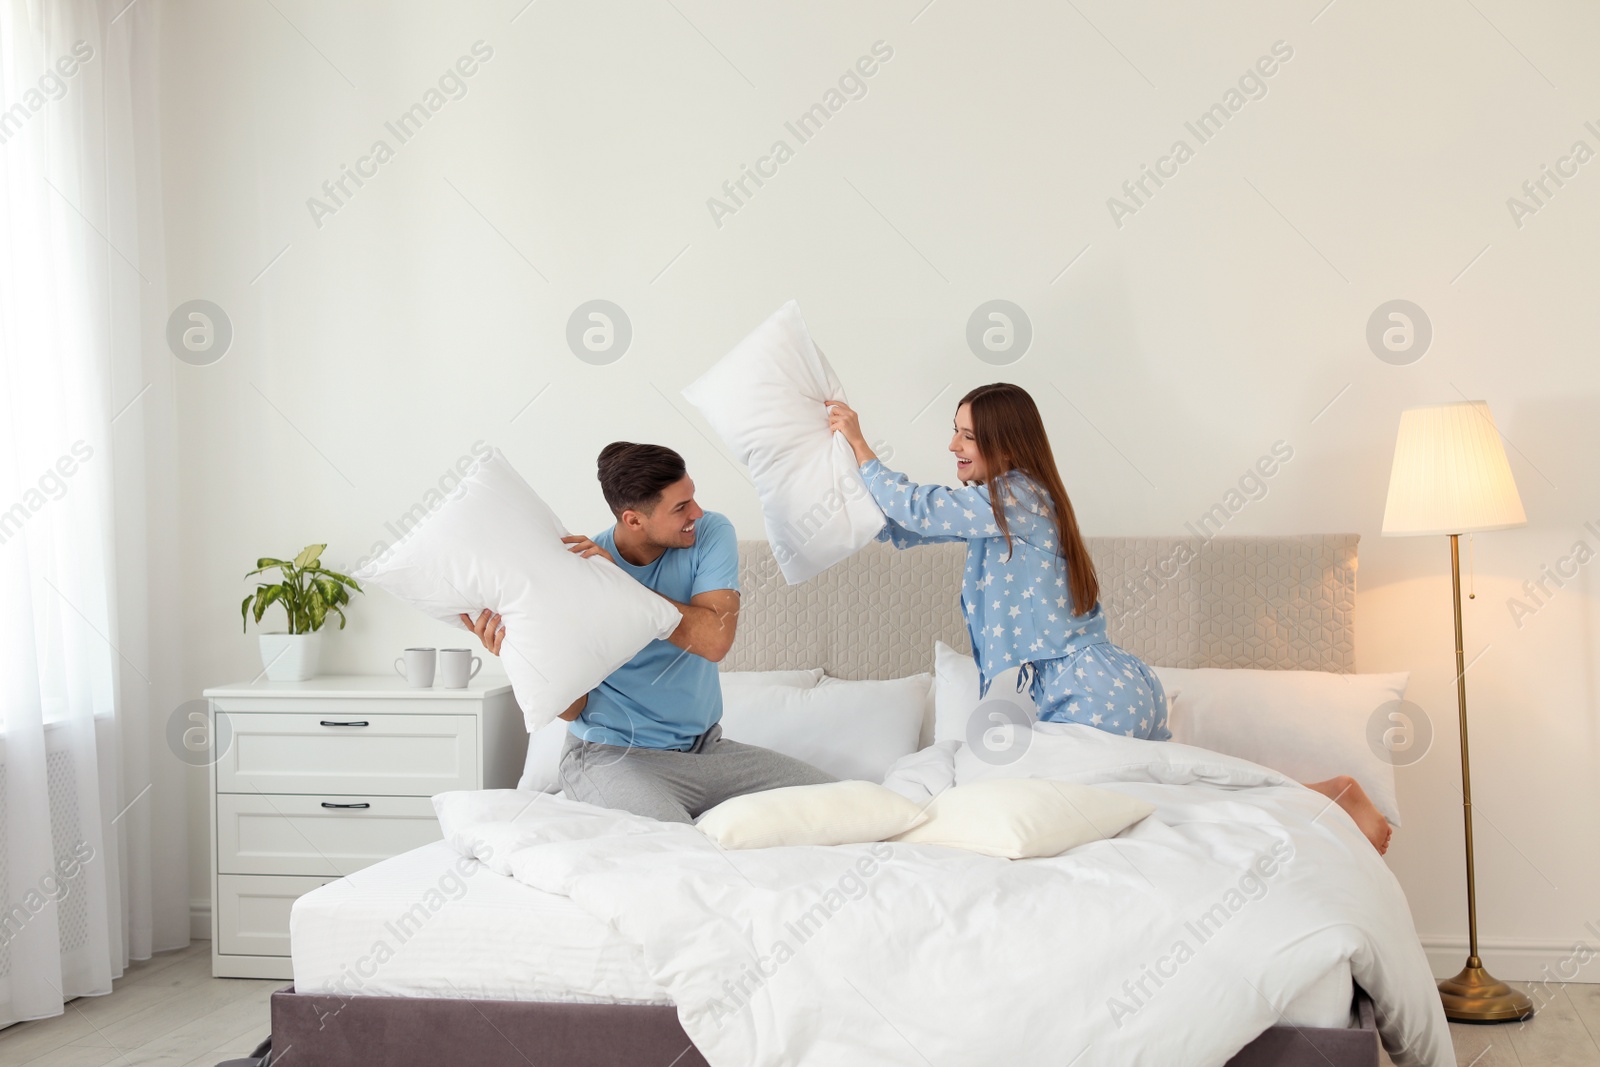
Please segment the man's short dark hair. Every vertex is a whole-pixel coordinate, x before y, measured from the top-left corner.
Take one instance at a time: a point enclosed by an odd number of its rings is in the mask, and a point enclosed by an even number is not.
[[[617,517],[630,509],[649,513],[660,500],[663,490],[687,475],[686,464],[679,453],[665,446],[618,441],[605,446],[598,456],[597,475],[606,503]]]

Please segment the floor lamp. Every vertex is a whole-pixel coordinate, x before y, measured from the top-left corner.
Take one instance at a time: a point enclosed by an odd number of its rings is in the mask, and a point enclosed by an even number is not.
[[[1486,1023],[1524,1019],[1534,1014],[1531,998],[1491,976],[1478,956],[1472,815],[1459,564],[1459,535],[1522,526],[1527,521],[1507,459],[1487,404],[1478,400],[1407,409],[1402,413],[1393,461],[1382,531],[1385,536],[1449,535],[1450,543],[1466,868],[1469,956],[1460,974],[1438,983],[1446,1016],[1451,1020]]]

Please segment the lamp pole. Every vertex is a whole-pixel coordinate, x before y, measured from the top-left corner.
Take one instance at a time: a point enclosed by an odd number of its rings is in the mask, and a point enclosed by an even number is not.
[[[1457,693],[1462,785],[1469,933],[1469,956],[1463,969],[1455,977],[1439,981],[1438,986],[1447,1018],[1458,1021],[1488,1023],[1526,1019],[1534,1014],[1531,998],[1489,975],[1479,958],[1476,925],[1476,902],[1468,730],[1465,685],[1465,664],[1459,566],[1459,533],[1450,535]]]

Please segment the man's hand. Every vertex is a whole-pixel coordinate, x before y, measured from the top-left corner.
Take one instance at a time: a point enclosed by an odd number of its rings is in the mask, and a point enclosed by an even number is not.
[[[488,609],[484,609],[475,621],[465,613],[458,615],[464,624],[476,634],[485,649],[498,657],[505,635],[505,630],[499,614],[491,613]]]
[[[563,543],[569,545],[571,551],[577,554],[582,558],[587,558],[598,555],[611,562],[616,563],[610,553],[589,538],[581,535],[571,535],[562,538]]]
[[[576,720],[581,712],[585,709],[587,701],[588,694],[586,693],[581,696],[571,705],[559,715],[560,720],[571,721]]]

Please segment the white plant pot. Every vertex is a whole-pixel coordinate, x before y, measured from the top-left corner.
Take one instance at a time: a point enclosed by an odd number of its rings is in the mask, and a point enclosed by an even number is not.
[[[315,677],[319,668],[322,643],[322,633],[292,634],[280,633],[259,633],[261,658],[267,679],[275,681],[300,681]]]

